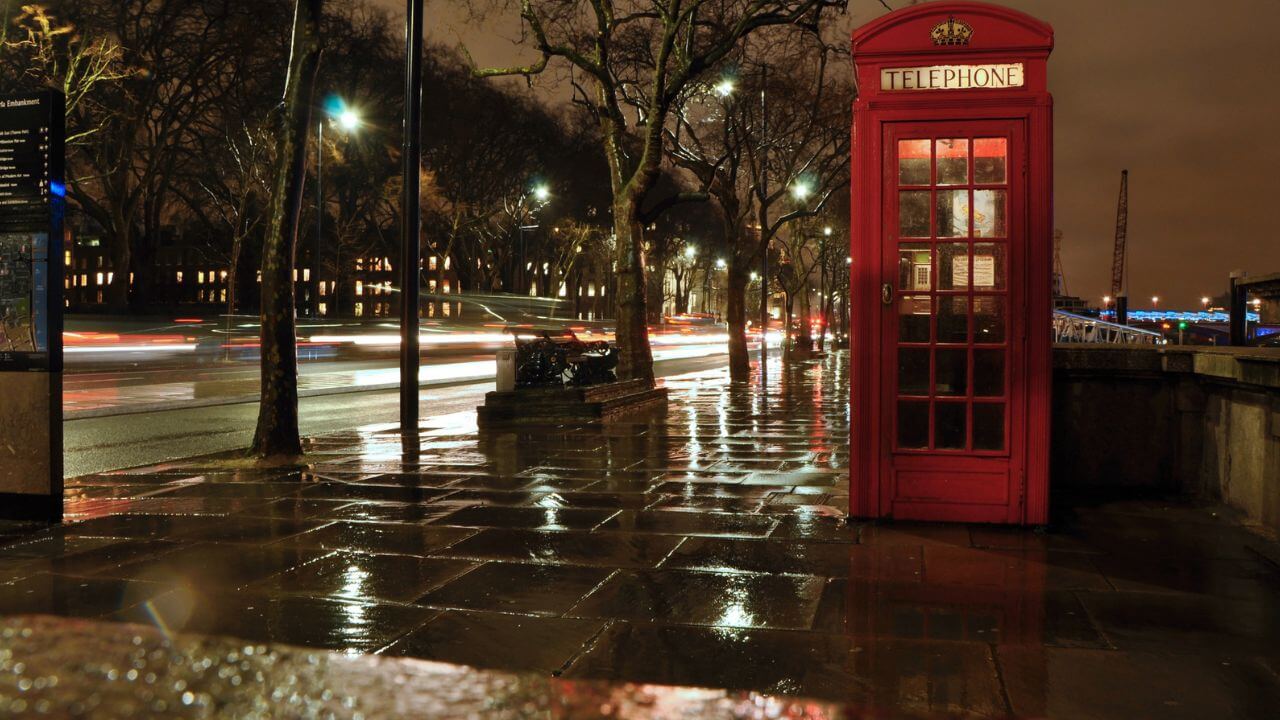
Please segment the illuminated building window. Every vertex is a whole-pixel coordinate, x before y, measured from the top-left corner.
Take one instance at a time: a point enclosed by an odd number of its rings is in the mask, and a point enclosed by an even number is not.
[[[444,281],[442,289],[444,294],[450,294],[451,290],[450,281]]]
[[[428,280],[428,293],[434,293],[437,291],[438,285],[436,280],[432,279],[433,280]]]
[[[198,271],[197,278],[197,284],[204,284],[205,280],[205,275],[203,271]]]
[[[451,303],[443,303],[442,306],[442,315],[445,317],[451,317]]]
[[[327,283],[322,282],[319,286],[319,294],[322,298],[327,295]]]
[[[444,260],[444,268],[446,271],[449,270],[451,265],[451,261],[450,257],[445,257]]]
[[[72,285],[72,279],[74,278],[68,277],[64,279],[64,287],[69,289]]]
[[[327,303],[322,302],[318,304],[318,309],[321,315],[327,314]]]
[[[70,251],[65,251],[64,265],[69,267],[72,263],[72,257]]]
[[[302,272],[303,274],[303,281],[310,281],[310,272],[309,268],[304,268]]]
[[[435,317],[435,311],[436,303],[428,303],[427,310],[427,317],[431,318]]]
[[[224,287],[220,292],[220,302],[227,302],[227,291]]]
[[[588,285],[587,293],[588,297],[595,297],[597,293],[596,292],[596,287],[594,282]]]
[[[363,316],[363,303],[357,302],[355,305],[355,316],[359,317]]]
[[[355,295],[359,296],[363,296],[363,283],[360,279],[355,282]]]
[[[567,297],[567,284],[562,283],[559,288],[558,295],[560,297]]]
[[[437,263],[438,259],[435,255],[428,258],[428,268],[433,271],[437,269]]]
[[[175,276],[176,274],[176,282],[178,283],[182,283],[183,279],[183,271],[176,271]]]
[[[80,274],[80,286],[88,286],[88,278],[87,274]]]
[[[108,272],[106,275],[108,284],[112,283],[114,278],[114,272]]]
[[[220,273],[220,278],[222,281],[226,281],[228,277],[228,271],[224,270],[223,269]]]

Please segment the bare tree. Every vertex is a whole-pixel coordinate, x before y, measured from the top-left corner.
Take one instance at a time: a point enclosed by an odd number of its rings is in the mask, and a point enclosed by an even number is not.
[[[747,4],[730,0],[678,0],[673,4],[652,0],[521,0],[519,5],[526,41],[541,55],[539,61],[520,67],[478,69],[481,76],[537,75],[545,71],[553,59],[569,63],[580,103],[592,110],[609,167],[614,231],[617,240],[616,271],[617,334],[620,378],[654,378],[646,321],[646,264],[644,256],[644,228],[680,196],[647,205],[663,159],[664,132],[674,106],[687,88],[701,81],[755,31],[772,26],[817,26],[826,10],[843,9],[847,0],[755,0]]]
[[[262,256],[261,319],[261,394],[258,420],[250,452],[258,457],[297,456],[302,452],[298,423],[298,405],[295,301],[293,273],[307,157],[307,137],[311,122],[315,80],[322,50],[321,29],[322,0],[297,0],[293,24],[293,36],[283,96],[277,115],[277,147],[267,232]]]
[[[764,253],[789,223],[817,214],[848,181],[848,146],[853,87],[831,64],[841,56],[812,33],[779,28],[758,35],[732,58],[733,74],[726,67],[721,75],[699,86],[690,87],[683,97],[668,132],[668,152],[674,162],[696,176],[707,190],[722,218],[727,257],[726,318],[729,330],[730,372],[735,381],[746,381],[750,368],[746,336],[749,301],[745,294]],[[766,74],[766,63],[787,69],[787,73]]]

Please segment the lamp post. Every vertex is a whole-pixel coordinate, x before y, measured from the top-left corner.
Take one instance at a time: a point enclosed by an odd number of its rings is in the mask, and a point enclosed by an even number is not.
[[[323,188],[324,127],[327,119],[323,117],[317,123],[317,208],[315,254],[312,271],[312,286],[311,311],[312,317],[319,317],[319,302],[321,285],[320,272],[322,256],[322,235],[325,204]],[[339,129],[347,133],[352,133],[360,127],[362,121],[358,113],[341,100],[335,100],[336,109],[330,109],[327,120],[336,124]]]
[[[400,322],[401,344],[400,371],[400,423],[402,436],[416,438],[418,433],[420,344],[419,332],[421,216],[420,212],[422,72],[424,0],[406,0],[406,60],[403,147],[403,180],[401,238],[401,305]],[[406,442],[406,453],[412,446]]]
[[[532,230],[540,228],[538,224],[526,224],[526,216],[530,213],[527,202],[528,196],[532,195],[539,203],[545,204],[550,198],[550,188],[544,184],[539,183],[533,187],[530,193],[522,196],[520,202],[520,216],[518,220],[519,245],[520,249],[519,265],[517,269],[519,276],[518,285],[523,285],[527,266],[525,238],[525,230]],[[517,287],[517,291],[528,293],[528,287],[521,288]]]

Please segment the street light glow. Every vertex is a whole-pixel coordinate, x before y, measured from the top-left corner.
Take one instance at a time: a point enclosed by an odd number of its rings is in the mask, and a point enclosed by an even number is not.
[[[754,281],[758,280],[759,276],[758,273],[754,271],[750,273],[750,278],[753,282]]]
[[[804,200],[811,194],[812,189],[808,183],[804,181],[796,181],[792,186],[792,193],[795,198],[799,200]]]
[[[1206,296],[1201,298],[1201,302],[1203,306],[1207,307],[1211,301],[1211,299],[1210,298]]]
[[[726,261],[722,258],[718,258],[716,261],[716,267],[723,270],[726,266]]]
[[[550,198],[550,189],[544,184],[539,184],[533,188],[532,193],[536,200],[544,202]]]
[[[348,132],[352,132],[358,129],[362,123],[359,114],[352,109],[348,108],[342,111],[336,118],[340,128]]]
[[[688,258],[693,258],[697,253],[697,249],[696,245],[687,245],[684,249],[684,255]]]
[[[715,93],[721,97],[726,97],[732,94],[735,88],[735,82],[730,78],[724,78],[715,85],[713,89]]]
[[[823,235],[828,237],[832,235],[832,228],[828,226],[823,228]]]
[[[1110,305],[1112,301],[1112,297],[1109,295],[1107,295],[1103,297],[1104,305]]]

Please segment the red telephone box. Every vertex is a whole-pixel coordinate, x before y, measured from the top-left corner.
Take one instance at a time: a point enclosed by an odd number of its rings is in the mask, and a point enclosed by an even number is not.
[[[1046,86],[1046,64],[1053,45],[1053,28],[1024,14],[977,2],[932,2],[889,13],[853,33],[853,54],[859,90],[854,113],[852,205],[853,393],[851,515],[862,517],[1027,524],[1046,523],[1051,366],[1052,102]]]

